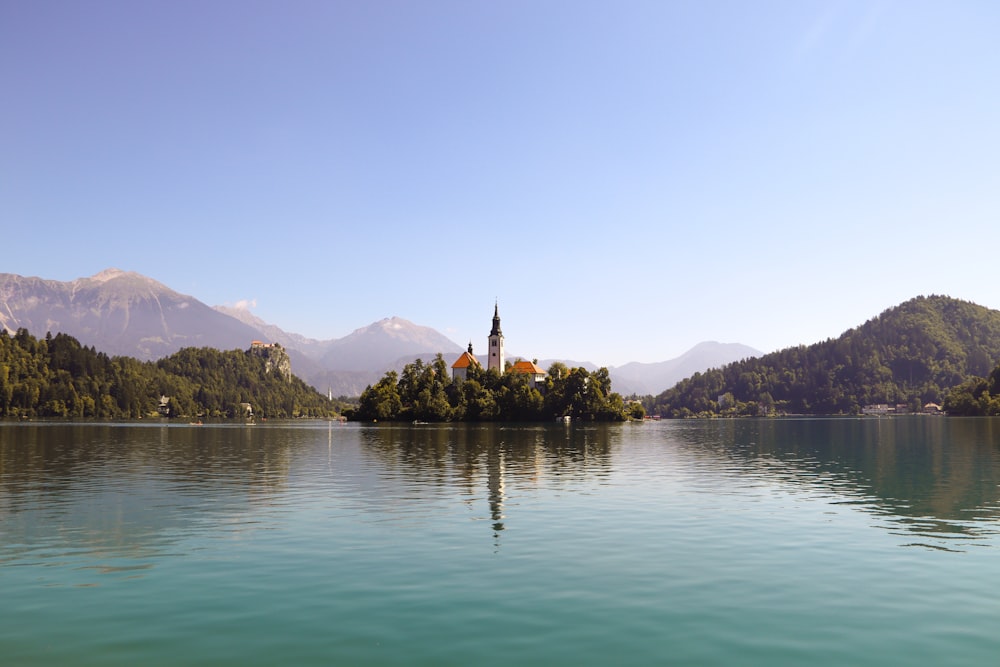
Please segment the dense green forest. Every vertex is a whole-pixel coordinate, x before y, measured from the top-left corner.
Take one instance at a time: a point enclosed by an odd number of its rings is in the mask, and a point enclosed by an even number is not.
[[[590,373],[584,368],[570,368],[557,362],[549,368],[545,384],[538,389],[531,386],[526,376],[515,372],[500,373],[477,366],[469,367],[467,379],[453,381],[447,364],[439,353],[431,364],[425,364],[419,359],[405,366],[401,374],[391,370],[375,385],[367,387],[361,396],[358,409],[348,416],[359,420],[398,421],[546,421],[565,416],[584,421],[620,421],[631,417],[642,417],[642,405],[627,405],[619,394],[612,392],[608,369],[602,368]]]
[[[974,377],[956,386],[949,392],[944,401],[943,407],[949,415],[964,416],[1000,416],[1000,365],[998,365],[987,378],[979,377]]]
[[[647,411],[669,417],[793,414],[856,414],[869,403],[904,404],[915,410],[929,402],[942,404],[952,388],[972,379],[988,376],[1000,360],[1000,312],[942,295],[914,298],[835,338],[809,346],[790,348],[756,358],[747,359],[694,375],[646,402]]]
[[[334,406],[322,395],[291,374],[286,352],[278,346],[256,350],[219,351],[211,348],[186,348],[157,362],[143,362],[127,357],[112,357],[80,344],[75,338],[61,333],[38,339],[20,328],[13,336],[0,329],[0,418],[49,417],[83,419],[135,419],[159,416],[161,397],[167,397],[170,417],[236,418],[243,415],[239,404],[250,404],[254,413],[268,417],[327,417],[334,415]]]

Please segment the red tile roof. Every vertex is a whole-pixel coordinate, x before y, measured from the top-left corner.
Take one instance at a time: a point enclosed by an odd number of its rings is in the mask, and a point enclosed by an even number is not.
[[[472,364],[480,365],[477,359],[470,353],[466,351],[453,363],[452,368],[454,369],[469,368]]]
[[[516,362],[511,368],[511,372],[515,372],[525,374],[540,374],[544,375],[545,371],[535,364],[533,362],[521,360]]]

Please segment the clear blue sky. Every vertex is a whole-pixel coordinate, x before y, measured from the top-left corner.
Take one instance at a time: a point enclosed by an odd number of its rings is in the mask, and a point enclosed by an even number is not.
[[[917,294],[944,294],[1000,309],[996,271],[1000,226],[1000,2],[921,1],[508,1],[0,2],[0,271],[67,281],[111,267],[140,272],[211,305],[251,302],[254,314],[287,330],[318,338],[340,337],[383,317],[398,315],[484,349],[496,298],[510,354],[611,364],[672,359],[702,340],[745,343],[766,352],[832,337]]]

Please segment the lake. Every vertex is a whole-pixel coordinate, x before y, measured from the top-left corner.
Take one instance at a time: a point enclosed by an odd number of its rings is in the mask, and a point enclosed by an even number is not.
[[[779,665],[996,664],[1000,645],[1000,419],[918,417],[675,421],[598,425],[369,425],[305,422],[245,425],[0,423],[0,662],[4,665],[650,665]]]

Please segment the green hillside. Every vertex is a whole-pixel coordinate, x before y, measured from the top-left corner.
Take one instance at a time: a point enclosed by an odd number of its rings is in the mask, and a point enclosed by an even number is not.
[[[672,417],[724,415],[806,414],[857,414],[865,404],[906,404],[914,409],[928,402],[943,403],[950,389],[975,376],[986,377],[1000,361],[1000,312],[942,295],[914,298],[839,336],[813,345],[790,348],[759,357],[748,359],[692,376],[654,398],[648,407],[652,413]]]
[[[0,329],[0,418],[52,418],[134,419],[158,416],[162,398],[166,397],[170,417],[236,418],[245,415],[239,404],[249,404],[255,414],[278,418],[306,416],[324,417],[333,415],[333,407],[325,397],[291,374],[286,352],[278,346],[261,349],[221,351],[211,348],[186,348],[156,362],[142,362],[129,357],[112,357],[84,346],[71,336],[60,334],[39,339],[21,329],[13,336]]]

